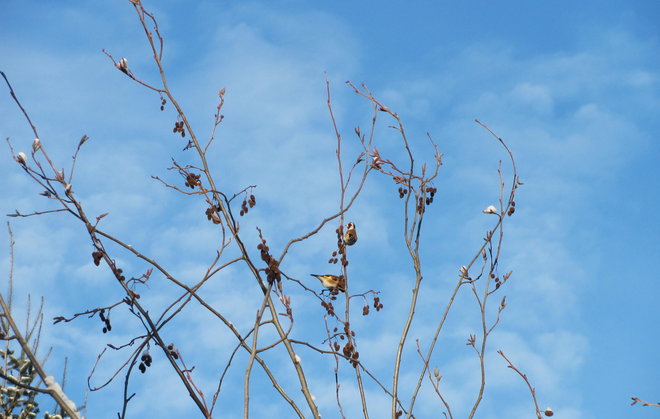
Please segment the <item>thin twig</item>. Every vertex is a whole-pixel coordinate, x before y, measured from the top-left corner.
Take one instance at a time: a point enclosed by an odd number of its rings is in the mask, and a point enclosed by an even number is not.
[[[522,373],[505,355],[500,349],[496,352],[501,355],[507,362],[509,364],[508,367],[512,369],[521,376],[527,385],[529,389],[535,406],[536,414],[538,419],[542,419],[542,417],[537,401],[536,397],[535,390],[532,386],[527,377],[526,374]]]
[[[3,316],[12,331],[22,350],[26,355],[42,381],[48,384],[47,392],[55,399],[62,410],[72,418],[79,418],[78,413],[72,409],[70,401],[61,389],[54,386],[53,379],[47,375],[39,360],[33,352],[28,343],[23,337],[21,332],[15,322],[8,306],[0,292],[0,306],[3,311]],[[10,228],[10,243],[13,248],[13,235]]]
[[[635,403],[640,403],[643,405],[641,406],[650,407],[660,407],[660,403],[650,403],[643,400],[639,398],[635,397],[631,397],[631,398],[633,401],[631,404],[631,406],[637,404]]]

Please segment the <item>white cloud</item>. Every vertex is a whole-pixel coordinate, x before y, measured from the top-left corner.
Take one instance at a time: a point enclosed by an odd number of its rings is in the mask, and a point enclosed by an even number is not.
[[[554,104],[552,96],[549,90],[546,86],[523,82],[515,86],[511,94],[513,99],[518,101],[523,106],[527,106],[539,113],[546,115],[552,112]]]

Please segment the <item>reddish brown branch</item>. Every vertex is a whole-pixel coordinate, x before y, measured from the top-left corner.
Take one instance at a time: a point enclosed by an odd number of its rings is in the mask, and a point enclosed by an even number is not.
[[[660,407],[660,403],[650,403],[643,400],[639,398],[635,397],[631,397],[632,401],[631,406],[636,404],[639,403],[643,406],[654,407]]]
[[[518,369],[505,355],[500,349],[496,352],[501,355],[508,363],[508,368],[512,369],[521,376],[527,385],[529,389],[534,403],[536,414],[538,419],[543,419],[537,402],[535,390],[532,386],[527,376]]]

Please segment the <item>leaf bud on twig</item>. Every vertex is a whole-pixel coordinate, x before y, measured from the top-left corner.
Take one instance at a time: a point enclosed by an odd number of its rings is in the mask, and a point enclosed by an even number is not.
[[[121,58],[115,65],[119,70],[128,75],[127,60],[126,58]]]
[[[486,214],[497,214],[497,210],[492,204],[482,211],[482,212]]]
[[[27,161],[27,157],[25,153],[23,152],[19,152],[16,157],[16,161],[20,164],[24,166],[26,165]]]
[[[467,278],[469,277],[468,272],[468,270],[466,266],[461,266],[459,271],[460,271],[461,278]]]

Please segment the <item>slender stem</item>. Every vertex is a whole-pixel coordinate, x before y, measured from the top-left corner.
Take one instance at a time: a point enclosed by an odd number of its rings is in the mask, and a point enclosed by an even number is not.
[[[47,375],[40,362],[33,352],[28,344],[23,337],[20,330],[16,324],[2,295],[0,293],[0,305],[2,308],[4,313],[4,317],[14,334],[22,349],[29,359],[33,367],[43,382],[48,383],[53,379]],[[59,405],[63,412],[72,418],[79,418],[78,413],[71,408],[70,402],[62,390],[57,391],[54,386],[49,385],[47,391]]]
[[[526,374],[522,373],[505,355],[501,350],[496,351],[506,360],[508,364],[508,368],[512,369],[521,376],[527,385],[533,400],[535,408],[537,419],[541,419],[542,417],[538,404],[536,397],[535,390],[532,386],[527,377]]]
[[[252,346],[250,352],[250,356],[244,377],[244,418],[248,419],[249,415],[249,387],[250,377],[255,358],[256,358],[258,341],[258,334],[261,322],[267,303],[268,299],[264,298],[261,306],[257,313],[253,330],[253,335]],[[269,295],[272,284],[269,284],[267,296]]]
[[[210,170],[204,151],[200,145],[188,120],[183,111],[169,89],[159,54],[156,50],[152,37],[148,29],[143,15],[138,9],[138,5],[135,5],[140,20],[142,24],[154,54],[153,56],[158,68],[163,86],[163,90],[181,117],[191,138],[191,140],[202,162],[203,170],[212,191],[213,189],[217,204],[226,221],[229,228],[249,269],[259,284],[265,295],[267,292],[267,288],[261,278],[258,270],[253,263],[245,246],[238,234],[237,226],[218,191]],[[312,397],[301,365],[295,361],[295,354],[289,340],[285,338],[283,342],[295,369],[299,380],[301,384],[301,389],[310,408],[314,417],[319,417],[318,409]],[[270,295],[267,295],[267,303],[276,330],[280,337],[284,338],[285,333],[279,321],[278,314],[272,302]],[[143,12],[145,10],[140,4],[140,8]]]
[[[468,271],[486,248],[491,245],[494,232],[498,231],[503,223],[505,214],[510,210],[519,181],[517,174],[517,170],[515,160],[512,153],[504,141],[493,132],[489,127],[477,120],[474,121],[494,136],[507,152],[509,156],[513,170],[512,182],[510,190],[509,199],[497,222],[493,228],[488,232],[483,244],[474,255],[471,261],[465,267]],[[456,296],[461,286],[465,283],[463,278],[460,276],[446,306],[443,314],[435,332],[426,356],[424,359],[423,367],[411,399],[408,416],[411,417],[415,401],[423,380],[440,333],[443,328],[449,312],[453,305]]]

